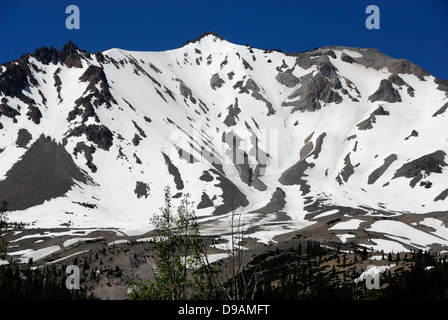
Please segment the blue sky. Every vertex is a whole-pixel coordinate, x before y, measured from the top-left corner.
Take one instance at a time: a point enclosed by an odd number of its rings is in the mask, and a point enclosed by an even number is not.
[[[394,58],[405,58],[417,64],[437,77],[448,79],[448,0],[407,1],[395,0],[328,0],[324,1],[298,0],[224,0],[220,1],[184,0],[119,1],[115,0],[80,1],[50,0],[46,1],[30,0],[0,0],[0,64],[12,60],[43,46],[52,46],[59,50],[70,39],[81,49],[92,52],[116,48],[143,51],[157,51],[173,49],[183,45],[188,40],[193,40],[205,30],[214,31],[232,43],[247,44],[264,49],[281,49],[286,52],[300,52],[327,45],[340,45],[358,47],[373,47]],[[73,4],[80,8],[80,30],[68,30],[64,24],[68,16],[65,12],[66,7]],[[380,12],[380,30],[368,30],[364,25],[369,14],[365,13],[367,5],[378,5]]]

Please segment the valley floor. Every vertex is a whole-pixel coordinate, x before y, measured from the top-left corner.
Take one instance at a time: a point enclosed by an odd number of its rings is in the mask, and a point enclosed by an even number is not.
[[[448,267],[444,254],[419,250],[396,253],[388,253],[370,250],[360,246],[318,242],[309,240],[300,234],[282,241],[268,245],[247,240],[246,244],[251,248],[242,252],[244,271],[247,276],[258,274],[255,290],[248,298],[268,300],[281,299],[329,300],[340,299],[344,300],[381,299],[448,299]],[[8,231],[6,237],[9,242],[9,253],[1,266],[8,276],[0,292],[1,299],[19,299],[31,294],[37,294],[31,299],[60,299],[73,297],[62,288],[67,276],[65,272],[68,265],[77,265],[80,271],[80,289],[77,293],[77,298],[93,298],[115,300],[123,300],[128,298],[128,284],[130,280],[140,278],[151,279],[155,265],[153,243],[149,234],[138,237],[127,237],[114,230],[33,230],[17,229]],[[228,255],[220,238],[207,238],[210,244],[208,257],[211,262],[219,260],[219,267],[224,276],[228,270]],[[35,278],[33,284],[39,286],[39,279],[48,286],[53,281],[61,291],[58,296],[44,294],[44,289],[25,290],[19,286],[31,286],[30,282],[20,280],[19,285],[14,279],[20,275],[33,278],[33,273]],[[41,279],[53,279],[45,281]]]

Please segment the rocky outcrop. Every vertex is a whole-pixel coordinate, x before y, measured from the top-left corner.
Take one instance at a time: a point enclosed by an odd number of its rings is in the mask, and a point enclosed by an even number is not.
[[[6,179],[0,181],[0,192],[3,200],[9,202],[9,210],[23,210],[43,203],[48,200],[62,196],[73,187],[76,181],[82,183],[87,183],[88,179],[83,171],[76,166],[72,158],[62,145],[55,142],[50,138],[42,135],[35,141],[22,157],[6,174]]]
[[[397,89],[393,88],[391,81],[383,79],[380,83],[378,90],[370,96],[369,95],[368,99],[373,102],[376,101],[382,101],[391,103],[398,102],[402,102],[401,97]]]
[[[308,81],[302,81],[302,85],[287,98],[291,100],[297,97],[300,99],[288,102],[283,101],[282,106],[294,106],[292,112],[299,111],[303,112],[306,111],[314,111],[322,108],[321,102],[328,104],[329,103],[338,103],[342,102],[342,97],[338,93],[333,90],[335,88],[331,81],[320,72],[319,72]]]
[[[113,143],[113,134],[106,126],[102,125],[96,125],[92,124],[87,126],[83,124],[73,129],[69,132],[68,137],[75,136],[80,136],[83,134],[86,136],[87,140],[96,144],[100,148],[107,151],[109,150]]]
[[[292,69],[288,69],[286,70],[278,73],[276,77],[276,80],[280,83],[288,87],[288,88],[292,88],[298,85],[300,81],[301,80],[291,73],[294,71]]]
[[[372,172],[368,177],[368,184],[374,184],[384,173],[390,166],[393,162],[397,160],[397,156],[396,154],[392,154],[390,155],[384,159],[384,163],[379,167]]]
[[[432,173],[442,173],[443,167],[448,166],[448,165],[444,160],[446,154],[443,150],[439,150],[433,153],[425,155],[417,159],[412,161],[405,164],[395,172],[393,179],[401,177],[412,179],[410,182],[410,186],[413,187],[426,176]]]
[[[376,117],[379,116],[389,116],[390,114],[389,112],[384,109],[382,105],[380,105],[375,111],[371,113],[369,117],[365,120],[364,120],[357,124],[358,129],[361,130],[365,130],[372,129],[373,127],[373,123],[376,123]]]
[[[213,90],[217,90],[216,89],[221,87],[225,82],[224,80],[220,78],[218,73],[215,73],[212,77],[210,81],[210,84]]]
[[[286,204],[285,197],[285,193],[281,188],[277,187],[275,191],[273,193],[269,202],[263,207],[262,208],[251,211],[251,213],[263,213],[261,214],[275,213],[280,211],[284,208]]]

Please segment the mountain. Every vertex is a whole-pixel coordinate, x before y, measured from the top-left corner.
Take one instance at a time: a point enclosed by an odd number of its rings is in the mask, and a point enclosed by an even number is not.
[[[27,223],[29,228],[115,228],[125,234],[142,234],[150,229],[149,219],[163,204],[164,188],[169,185],[175,203],[186,193],[191,194],[203,233],[224,235],[229,232],[229,212],[243,213],[250,236],[264,243],[298,236],[336,245],[355,243],[375,249],[391,251],[448,247],[448,205],[447,136],[448,81],[436,78],[408,60],[391,58],[377,50],[334,46],[298,53],[285,53],[280,50],[265,50],[233,44],[213,33],[207,32],[179,48],[162,52],[139,52],[116,49],[90,54],[69,41],[61,50],[43,47],[0,66],[0,199],[9,202],[9,220]]]

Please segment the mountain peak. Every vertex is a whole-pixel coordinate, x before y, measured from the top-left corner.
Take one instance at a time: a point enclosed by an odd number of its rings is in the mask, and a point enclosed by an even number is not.
[[[187,40],[186,42],[182,47],[192,43],[196,43],[203,39],[204,38],[210,36],[214,38],[221,39],[219,40],[228,41],[216,33],[212,31],[207,31],[206,29],[204,32],[195,39],[193,41]]]

